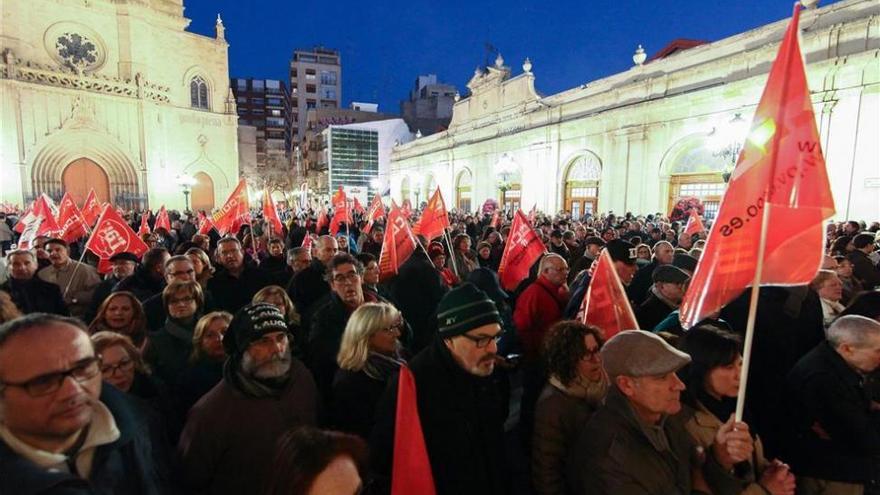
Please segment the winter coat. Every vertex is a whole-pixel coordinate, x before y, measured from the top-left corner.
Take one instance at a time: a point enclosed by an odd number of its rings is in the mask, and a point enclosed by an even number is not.
[[[669,314],[678,308],[672,306],[658,296],[653,290],[649,290],[648,295],[644,302],[635,310],[635,316],[640,328],[648,330],[652,330],[664,320]]]
[[[437,329],[436,309],[439,302],[447,290],[433,265],[421,254],[416,252],[402,265],[397,276],[392,279],[389,293],[394,304],[401,312],[405,320],[412,327],[412,338],[407,343],[407,347],[414,355],[430,344],[436,335]]]
[[[256,398],[244,394],[224,379],[193,406],[178,445],[178,450],[182,471],[182,480],[189,492],[210,495],[235,495],[259,493],[272,471],[277,441],[287,430],[302,425],[316,426],[318,396],[312,376],[302,363],[294,358],[291,363],[290,379],[279,397]]]
[[[579,431],[586,425],[598,406],[582,398],[572,396],[551,384],[547,384],[538,400],[535,412],[535,420],[532,447],[532,474],[533,486],[539,495],[564,495],[568,493],[565,484],[566,464],[574,442],[577,438]]]
[[[690,495],[694,488],[692,471],[698,468],[713,493],[722,494],[738,493],[741,481],[725,471],[709,450],[703,460],[699,458],[696,444],[685,429],[683,416],[679,415],[667,417],[659,425],[666,437],[668,448],[659,448],[648,438],[628,399],[613,385],[606,399],[605,405],[598,410],[579,434],[568,462],[567,482],[572,495]]]
[[[310,265],[292,277],[286,291],[296,307],[299,314],[306,318],[305,324],[308,322],[308,315],[312,314],[315,309],[311,307],[324,296],[330,292],[330,287],[324,278],[326,271],[325,265],[319,259],[313,259]]]
[[[505,455],[503,426],[506,416],[506,408],[491,377],[478,377],[463,370],[456,362],[442,339],[438,338],[411,361],[410,366],[415,380],[418,410],[437,495],[506,495],[510,493],[509,463]],[[377,421],[371,436],[371,464],[377,476],[377,484],[381,489],[389,480],[392,462],[398,385],[398,378],[394,377],[389,383],[377,409]]]
[[[880,412],[871,409],[869,399],[863,385],[863,377],[853,370],[828,342],[822,342],[797,363],[787,377],[785,393],[790,421],[786,460],[792,467],[796,475],[842,482],[871,484],[875,489],[880,488]]]
[[[653,260],[652,262],[638,269],[630,283],[626,288],[626,292],[630,300],[635,302],[638,307],[645,301],[649,294],[650,289],[653,284],[653,271],[661,265],[657,260]]]
[[[156,437],[149,429],[146,417],[123,393],[104,383],[99,400],[105,405],[112,415],[120,434],[116,441],[96,448],[88,481],[68,472],[44,470],[10,449],[4,441],[0,442],[0,493],[14,495],[158,495],[174,493],[169,485],[168,458],[166,451],[160,446],[153,445],[150,439]]]
[[[10,278],[0,286],[0,290],[7,292],[19,310],[24,314],[39,312],[51,313],[66,316],[70,314],[62,298],[61,290],[57,285],[41,280],[35,276],[28,280],[21,280]]]
[[[226,311],[234,314],[245,305],[250,304],[254,295],[263,288],[273,283],[269,276],[252,264],[246,263],[243,270],[237,278],[226,270],[218,270],[208,282],[207,289],[212,293],[216,309]]]
[[[157,332],[151,333],[144,354],[144,359],[150,366],[157,377],[170,387],[175,395],[181,374],[188,366],[188,360],[193,348],[192,340],[193,328],[200,315],[196,314],[193,318],[192,326],[187,327],[176,321],[168,319],[163,327]]]
[[[707,452],[715,441],[715,436],[724,423],[701,404],[697,403],[696,409],[683,405],[683,416],[686,420],[685,427],[695,442]],[[755,449],[750,464],[751,470],[747,475],[747,482],[738,493],[745,495],[766,495],[766,491],[755,481],[760,478],[760,474],[770,465],[764,455],[762,443],[759,438],[755,438],[754,445]]]
[[[89,265],[72,260],[60,270],[53,265],[46,268],[37,273],[37,277],[44,281],[57,285],[62,292],[62,296],[72,316],[84,319],[92,301],[94,291],[101,281],[96,269]]]
[[[880,273],[867,254],[859,250],[855,250],[847,255],[847,259],[853,264],[853,276],[861,282],[864,289],[869,290],[880,285]]]
[[[544,277],[540,275],[533,284],[527,287],[516,302],[513,315],[518,337],[523,348],[526,360],[535,362],[539,359],[544,338],[549,327],[563,318],[563,310],[568,302],[569,294],[567,288],[557,287]]]
[[[164,278],[154,278],[143,265],[139,265],[131,276],[127,277],[121,281],[113,288],[113,292],[124,291],[132,292],[138,300],[142,303],[152,296],[157,294],[161,294],[165,286],[165,282]]]

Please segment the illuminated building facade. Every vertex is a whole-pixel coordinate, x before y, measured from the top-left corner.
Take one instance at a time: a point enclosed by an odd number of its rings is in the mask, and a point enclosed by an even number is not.
[[[525,60],[522,72],[515,76],[500,56],[492,67],[478,68],[468,84],[470,95],[455,102],[449,129],[396,147],[391,158],[391,191],[398,203],[406,198],[415,200],[416,189],[424,199],[437,183],[450,204],[473,212],[489,197],[509,207],[538,208],[552,213],[564,209],[580,215],[586,212],[668,212],[679,196],[700,196],[712,218],[726,189],[725,177],[730,171],[746,134],[789,19],[785,19],[712,43],[677,42],[648,61],[643,49],[636,52],[632,69],[549,96],[538,95],[531,61]],[[846,0],[801,13],[801,48],[807,62],[807,76],[839,218],[874,220],[880,217],[880,87],[880,3],[870,0]]]
[[[183,16],[183,0],[89,0],[6,0],[0,4],[1,17],[0,36],[0,201],[23,205],[42,192],[57,199],[67,190],[80,205],[91,187],[100,199],[123,208],[184,208],[183,179],[192,179],[190,203],[194,209],[212,209],[234,188],[238,180],[237,119],[235,102],[229,87],[227,51],[223,24],[218,16],[213,38],[185,31],[190,21]]]

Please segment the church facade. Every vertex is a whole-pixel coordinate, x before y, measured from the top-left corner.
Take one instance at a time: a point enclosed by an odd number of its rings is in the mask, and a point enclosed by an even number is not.
[[[679,197],[701,197],[710,218],[716,213],[789,19],[783,20],[712,43],[674,43],[649,60],[639,46],[632,69],[547,97],[537,93],[532,63],[527,59],[516,76],[500,55],[492,67],[478,68],[468,84],[470,95],[455,102],[449,129],[396,147],[392,156],[390,186],[394,199],[425,202],[438,185],[449,206],[476,212],[489,197],[508,207],[528,210],[534,205],[546,212],[565,210],[579,216],[588,212],[668,212]],[[870,0],[847,0],[802,12],[800,23],[808,81],[839,218],[877,220],[880,215],[880,3]]]
[[[192,208],[209,210],[222,202],[238,181],[237,114],[229,86],[227,48],[222,21],[217,18],[215,36],[209,37],[185,31],[190,21],[183,16],[183,0],[6,0],[1,3],[2,19],[0,29],[0,201],[24,205],[43,192],[57,200],[67,191],[80,206],[91,188],[95,190],[99,199],[123,208],[184,209],[185,203],[184,186],[186,182]]]

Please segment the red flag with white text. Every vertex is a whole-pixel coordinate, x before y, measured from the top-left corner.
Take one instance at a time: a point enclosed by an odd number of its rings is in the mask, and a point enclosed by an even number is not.
[[[332,203],[334,210],[333,216],[330,222],[330,234],[334,236],[337,234],[342,223],[352,223],[351,213],[345,193],[340,185],[332,199]]]
[[[702,220],[696,210],[697,209],[691,209],[689,218],[684,231],[685,234],[698,234],[704,232],[705,230]]]
[[[364,229],[364,233],[369,234],[374,223],[385,216],[385,208],[380,195],[376,194],[373,198],[367,216],[368,222]]]
[[[212,216],[211,220],[215,228],[222,237],[228,233],[236,234],[242,225],[249,223],[250,219],[249,204],[249,198],[245,179],[241,178],[239,182],[222,207],[216,212]]]
[[[114,255],[123,252],[128,252],[140,257],[148,250],[148,246],[142,241],[116,210],[108,205],[104,210],[86,244],[85,248],[93,253],[99,258],[98,269],[99,273],[106,273],[113,269],[109,259]]]
[[[417,246],[408,221],[402,214],[401,210],[392,201],[392,207],[389,214],[379,259],[380,280],[384,281],[398,273],[399,269],[409,258],[414,252]]]
[[[417,392],[414,376],[408,367],[405,365],[400,368],[396,409],[395,429],[392,470],[391,495],[432,495],[436,494],[430,462],[428,455],[420,420],[417,401]]]
[[[206,216],[204,212],[200,211],[198,215],[199,223],[199,228],[197,233],[201,235],[207,235],[214,227],[213,223],[210,218]]]
[[[272,234],[275,236],[282,236],[282,223],[281,221],[275,205],[268,190],[265,190],[262,199],[262,211],[264,220],[272,227]]]
[[[162,205],[156,216],[154,224],[154,230],[161,228],[164,228],[167,232],[171,233],[171,226],[169,217],[166,209],[164,205]]]
[[[141,217],[141,222],[139,228],[137,232],[138,236],[142,236],[151,232],[151,230],[148,221],[151,215],[151,210],[143,210]]]
[[[94,189],[90,189],[84,204],[81,210],[84,219],[89,227],[94,226],[100,215],[102,210],[102,208],[98,201]]]
[[[412,217],[412,207],[411,202],[408,198],[404,199],[400,207],[400,213],[408,220]]]
[[[59,237],[69,243],[73,242],[88,234],[88,229],[83,218],[81,213],[68,192],[66,192],[62,198],[59,208],[58,222],[60,230]]]
[[[766,241],[759,283],[773,285],[802,285],[811,282],[821,264],[824,253],[824,220],[833,216],[835,210],[798,39],[799,4],[795,4],[793,15],[772,67],[763,93],[702,255],[681,306],[681,320],[684,328],[689,328],[728,303],[753,284],[757,272],[762,225],[766,218]]]
[[[518,209],[514,215],[513,222],[505,245],[498,272],[501,285],[505,290],[514,290],[520,282],[528,278],[530,268],[546,251],[546,247],[534,231],[522,211]]]
[[[430,240],[443,234],[446,228],[450,226],[448,215],[439,186],[429,200],[419,220],[413,228],[413,233],[417,235],[422,234],[426,239]]]
[[[596,326],[603,331],[606,340],[622,331],[639,329],[636,319],[623,285],[608,251],[604,249],[600,254],[582,304],[582,320],[584,324]]]

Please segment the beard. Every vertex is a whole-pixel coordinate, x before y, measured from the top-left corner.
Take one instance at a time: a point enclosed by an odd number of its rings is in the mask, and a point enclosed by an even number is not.
[[[242,370],[246,375],[259,379],[276,379],[286,377],[291,367],[291,351],[289,347],[285,352],[273,354],[268,360],[260,364],[255,361],[248,352],[244,353],[241,364]]]

